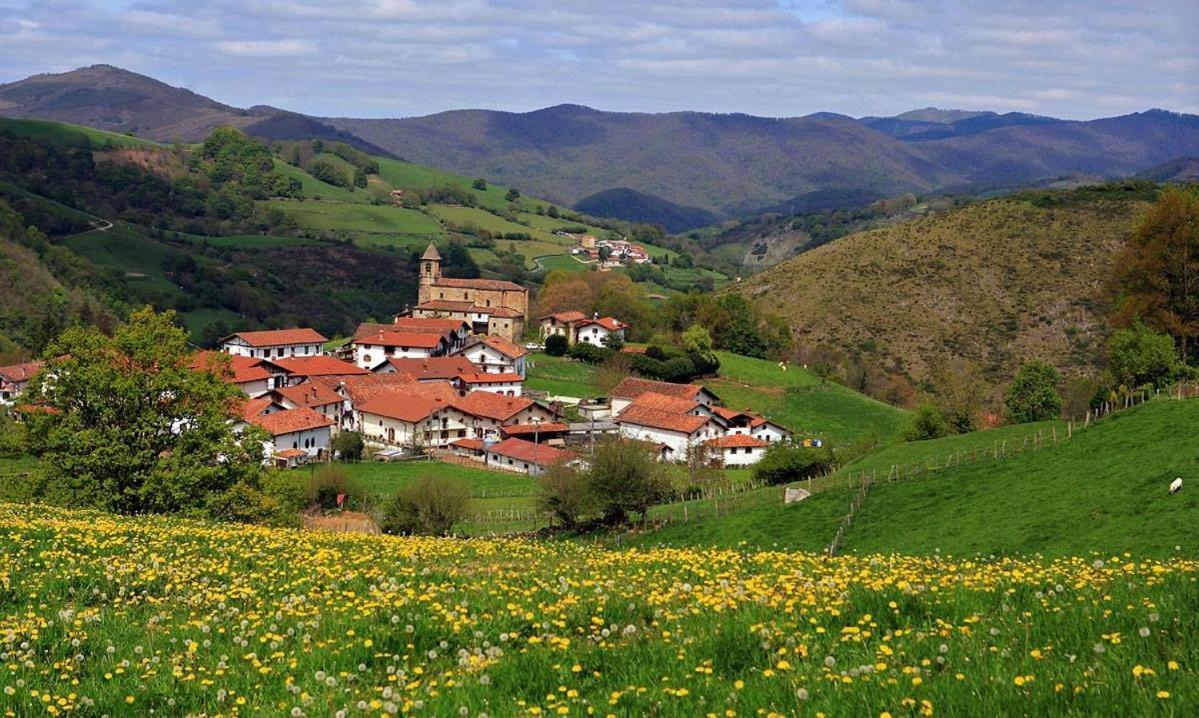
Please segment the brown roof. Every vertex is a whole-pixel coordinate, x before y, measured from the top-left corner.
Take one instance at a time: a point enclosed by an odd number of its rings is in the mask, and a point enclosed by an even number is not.
[[[4,378],[12,382],[17,383],[26,382],[30,379],[39,371],[43,368],[45,362],[39,361],[33,361],[24,363],[0,367],[0,377]]]
[[[458,332],[465,325],[469,328],[469,324],[463,320],[459,319],[431,317],[420,317],[398,316],[394,319],[392,327],[399,330],[432,333]]]
[[[421,257],[421,260],[428,260],[439,261],[442,260],[434,243],[430,242]]]
[[[625,377],[609,394],[614,397],[633,399],[647,392],[652,392],[677,398],[694,399],[705,388],[701,385],[687,384],[676,384],[633,377]]]
[[[677,414],[687,414],[701,405],[690,399],[674,397],[651,391],[643,393],[633,399],[631,405],[645,407]]]
[[[483,440],[479,439],[462,438],[451,442],[452,445],[475,451],[482,451],[485,445]]]
[[[486,308],[482,309],[483,312],[488,313],[490,317],[507,318],[523,317],[523,314],[517,310],[505,307],[497,307],[495,308]]]
[[[596,319],[588,319],[581,321],[577,324],[577,329],[594,324],[601,326],[611,332],[614,332],[627,327],[627,325],[612,317],[603,317]]]
[[[415,309],[427,311],[464,312],[468,312],[485,311],[485,309],[477,306],[472,301],[436,299],[416,305]]]
[[[476,371],[471,371],[473,372],[460,374],[458,378],[467,384],[478,384],[523,382],[524,378],[520,374],[508,372],[502,373],[480,373]]]
[[[533,401],[523,397],[509,397],[494,393],[481,391],[475,391],[457,399],[453,402],[455,407],[464,412],[472,415],[504,421],[533,405]]]
[[[508,358],[516,359],[527,354],[527,350],[523,347],[496,335],[487,335],[482,338],[481,342],[495,349]]]
[[[332,389],[323,383],[308,382],[298,385],[275,389],[273,393],[278,396],[300,406],[312,407],[323,406],[335,403],[339,403],[344,399]]]
[[[441,277],[436,281],[435,286],[443,286],[447,287],[499,291],[526,291],[524,287],[509,281],[488,279],[462,279]]]
[[[285,459],[297,458],[308,455],[306,451],[301,449],[286,449],[281,451],[275,452],[274,457]]]
[[[461,356],[446,356],[444,357],[412,358],[389,358],[386,363],[391,365],[397,373],[406,374],[418,380],[425,379],[452,379],[464,374],[469,374],[477,371],[477,366]]]
[[[245,400],[241,407],[241,416],[244,421],[251,421],[261,415],[274,404],[273,400],[268,396]]]
[[[290,433],[330,426],[333,424],[333,420],[306,407],[302,407],[250,418],[249,421],[263,428],[273,436],[278,436]]]
[[[447,382],[436,382],[420,384],[410,375],[397,373],[369,374],[364,375],[341,377],[319,377],[313,380],[335,389],[342,388],[346,397],[357,407],[363,403],[385,393],[400,391],[424,395],[430,391],[447,391],[456,396],[458,392]]]
[[[501,427],[501,432],[506,435],[531,435],[551,433],[559,433],[569,431],[569,427],[566,423],[550,422],[519,424]]]
[[[308,357],[293,357],[273,359],[272,362],[295,375],[308,377],[321,376],[341,376],[370,374],[369,371],[348,362],[328,356],[320,355]]]
[[[420,421],[449,406],[449,402],[443,400],[413,395],[407,392],[388,391],[382,393],[356,407],[362,412],[397,419],[410,423]]]
[[[488,452],[541,466],[546,466],[558,460],[575,458],[575,454],[548,446],[516,438],[508,438],[491,446]]]
[[[327,338],[310,328],[295,328],[289,329],[240,332],[235,333],[222,340],[222,342],[237,336],[251,346],[257,347],[274,346],[294,344],[309,344],[316,343],[320,344],[326,342]]]
[[[586,320],[587,315],[580,311],[573,311],[556,312],[542,317],[542,320],[547,319],[552,319],[558,322],[569,324],[578,321]]]
[[[272,376],[272,372],[262,360],[239,355],[231,355],[213,351],[201,351],[193,355],[190,365],[195,371],[207,371],[218,375],[221,379],[239,384],[268,379]],[[225,361],[224,357],[228,357],[228,369],[225,368]]]
[[[704,443],[717,448],[759,448],[769,446],[768,442],[756,438],[745,434],[728,434],[723,436],[708,440]]]
[[[619,415],[617,420],[621,423],[627,423],[687,434],[693,434],[704,426],[711,420],[707,417],[688,415],[683,415],[633,404],[625,408]]]
[[[374,346],[412,347],[433,349],[446,342],[444,333],[428,333],[417,331],[382,330],[378,332],[354,338],[353,343]]]

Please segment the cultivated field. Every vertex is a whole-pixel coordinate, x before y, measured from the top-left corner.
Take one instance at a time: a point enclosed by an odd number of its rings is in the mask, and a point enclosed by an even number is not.
[[[218,525],[161,518],[120,519],[97,513],[4,504],[0,506],[0,686],[7,715],[166,715],[375,716],[401,713],[432,716],[587,715],[735,716],[816,714],[832,716],[1049,714],[1193,715],[1199,707],[1195,605],[1199,604],[1199,562],[1145,561],[1126,556],[1093,556],[1046,561],[863,556],[827,560],[810,554],[748,553],[713,549],[607,550],[567,543],[392,538]]]

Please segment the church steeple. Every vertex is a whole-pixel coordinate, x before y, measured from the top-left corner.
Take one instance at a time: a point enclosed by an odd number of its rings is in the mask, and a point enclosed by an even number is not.
[[[440,268],[441,258],[434,243],[430,242],[420,259],[421,270],[419,280],[419,302],[423,303],[432,300],[432,288],[440,278]]]

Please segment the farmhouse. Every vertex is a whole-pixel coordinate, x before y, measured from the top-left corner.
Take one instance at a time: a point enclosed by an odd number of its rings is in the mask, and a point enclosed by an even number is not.
[[[44,362],[34,361],[7,366],[0,367],[0,406],[11,404],[17,395],[24,391],[32,377],[43,368]]]
[[[305,407],[333,419],[335,428],[341,424],[345,403],[343,397],[325,384],[314,382],[307,382],[303,384],[276,389],[270,393],[270,397],[285,409],[291,409]]]
[[[468,321],[476,333],[497,335],[513,342],[523,335],[528,307],[528,290],[513,282],[487,279],[456,279],[441,276],[441,257],[432,241],[422,255],[418,297],[419,303],[413,311],[413,317],[445,317]]]
[[[332,432],[333,420],[329,417],[305,407],[263,413],[248,419],[249,422],[263,428],[273,439],[263,445],[269,456],[277,456],[288,450],[303,451],[307,458],[321,458],[328,452]],[[283,455],[290,462],[296,455]]]
[[[470,427],[468,418],[460,411],[454,409],[446,399],[434,396],[416,396],[403,392],[390,391],[379,395],[355,407],[360,417],[360,429],[365,441],[420,450],[427,448],[442,448],[454,440],[467,437]]]
[[[290,329],[239,332],[221,339],[221,352],[255,358],[273,358],[320,355],[322,344],[329,340],[311,328],[294,328]]]
[[[354,364],[363,369],[369,370],[381,364],[388,358],[425,358],[444,355],[449,352],[452,342],[447,333],[436,333],[416,331],[395,330],[390,328],[355,336],[351,343]]]
[[[557,335],[565,336],[568,343],[572,345],[579,341],[597,346],[607,346],[613,338],[623,341],[628,325],[612,317],[601,317],[597,314],[590,318],[580,311],[567,311],[551,314],[541,318],[540,325],[542,339]]]
[[[552,464],[557,461],[570,461],[577,458],[573,453],[542,444],[535,443],[517,438],[508,438],[486,448],[486,465],[503,470],[526,473],[533,477],[542,474]]]
[[[515,397],[521,396],[524,377],[515,373],[483,373],[474,372],[457,376],[457,381],[465,391],[480,391]]]
[[[744,434],[727,434],[706,441],[707,446],[719,453],[725,467],[747,466],[757,463],[762,457],[769,442]]]
[[[610,393],[612,411],[618,413],[630,404],[635,399],[645,393],[650,392],[677,398],[688,399],[706,406],[720,405],[719,397],[703,386],[692,384],[676,384],[632,377],[626,377]]]
[[[681,414],[645,406],[630,405],[620,412],[618,419],[621,437],[668,446],[673,457],[683,457],[689,448],[699,442],[718,437],[724,432],[713,417],[688,414]]]
[[[766,442],[772,442],[781,441],[791,436],[791,432],[784,427],[770,420],[747,411],[740,411],[718,406],[712,407],[712,411],[726,422],[726,434],[744,434]]]
[[[424,317],[397,315],[393,320],[391,328],[395,330],[445,334],[450,341],[450,351],[454,351],[464,346],[473,332],[471,324],[465,320],[441,317]],[[388,326],[386,325],[360,325],[360,331],[362,326]]]
[[[196,370],[217,373],[221,379],[238,386],[247,396],[254,397],[262,396],[277,387],[286,386],[290,383],[290,371],[271,361],[253,358],[239,354],[225,355],[219,352],[201,351],[193,355],[191,367]]]
[[[489,335],[481,338],[478,342],[470,344],[458,353],[477,367],[480,372],[495,373],[515,373],[523,378],[526,374],[526,349],[500,336]]]
[[[576,322],[587,320],[587,315],[580,311],[565,311],[546,315],[540,319],[540,335],[543,340],[550,336],[557,335],[566,336],[569,343],[573,343],[573,329]]]

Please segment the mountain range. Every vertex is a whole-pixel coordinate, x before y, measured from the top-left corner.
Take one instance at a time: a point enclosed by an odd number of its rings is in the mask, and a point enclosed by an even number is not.
[[[0,115],[70,122],[160,140],[196,141],[214,127],[228,123],[262,139],[337,138],[372,153],[390,155],[461,174],[484,177],[581,210],[662,224],[675,232],[769,209],[798,212],[840,201],[851,206],[894,195],[1012,187],[1073,173],[1111,177],[1132,175],[1179,158],[1199,155],[1199,116],[1153,110],[1104,119],[1073,121],[1024,114],[925,109],[886,118],[857,118],[831,113],[785,118],[691,112],[647,114],[607,112],[577,105],[561,105],[524,113],[470,109],[402,119],[318,118],[263,106],[240,109],[120,68],[98,65],[66,73],[38,75],[0,86]]]

